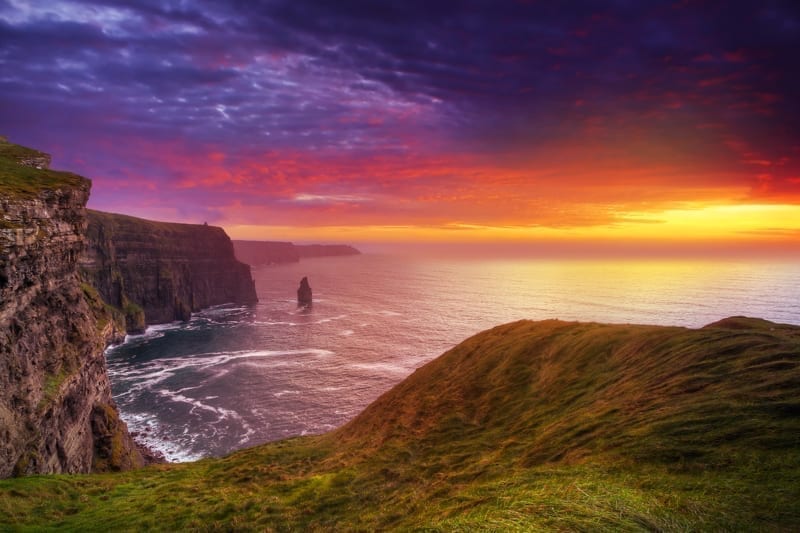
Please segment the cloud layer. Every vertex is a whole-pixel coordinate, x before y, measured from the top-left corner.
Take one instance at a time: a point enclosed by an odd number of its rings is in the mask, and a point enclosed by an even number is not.
[[[794,2],[693,2],[575,1],[568,4],[527,1],[253,1],[51,0],[45,3],[0,0],[0,134],[54,153],[56,164],[94,178],[93,207],[171,219],[268,226],[382,225],[401,224],[436,225],[460,224],[577,227],[611,223],[631,212],[657,211],[702,202],[800,203],[800,71],[796,67],[800,38],[800,10]]]

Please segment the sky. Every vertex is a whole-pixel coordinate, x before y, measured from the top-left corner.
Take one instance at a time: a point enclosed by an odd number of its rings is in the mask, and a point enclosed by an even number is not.
[[[800,251],[800,4],[792,1],[553,1],[179,0],[0,0],[0,135],[53,154],[53,166],[92,178],[91,208],[163,220],[221,225],[233,238],[360,243],[488,244],[499,249],[562,250],[771,254]]]

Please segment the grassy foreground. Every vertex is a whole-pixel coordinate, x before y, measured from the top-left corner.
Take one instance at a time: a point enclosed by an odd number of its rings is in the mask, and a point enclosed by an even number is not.
[[[0,481],[0,529],[17,530],[374,530],[379,529],[474,530],[682,531],[691,530],[788,531],[800,529],[800,327],[780,325],[757,319],[730,318],[700,329],[524,321],[500,326],[470,338],[419,370],[379,399],[345,427],[321,436],[286,440],[195,463],[156,466],[132,472],[99,475],[35,477]]]
[[[11,143],[0,136],[0,194],[10,199],[17,198],[33,198],[44,190],[84,186],[89,181],[84,178],[73,173],[44,169],[38,169],[32,166],[21,165],[18,161],[46,155],[36,150]],[[0,225],[4,221],[0,219]]]

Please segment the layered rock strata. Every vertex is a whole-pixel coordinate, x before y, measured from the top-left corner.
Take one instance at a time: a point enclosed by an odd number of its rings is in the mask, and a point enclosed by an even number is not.
[[[0,165],[0,478],[18,475],[49,473],[74,473],[123,469],[143,465],[143,460],[119,416],[111,395],[103,351],[107,341],[114,335],[115,323],[113,316],[96,297],[92,288],[81,283],[76,265],[85,246],[86,210],[91,182],[76,175],[56,172],[43,168],[49,159],[36,156],[29,161],[25,158],[1,158]]]
[[[104,300],[125,313],[127,332],[140,332],[146,325],[189,319],[192,312],[211,306],[228,303],[240,303],[249,304],[257,302],[255,287],[248,265],[236,260],[232,243],[222,228],[212,226],[158,222],[123,215],[89,211],[87,235],[89,245],[81,260],[81,266],[86,280],[97,289]]]

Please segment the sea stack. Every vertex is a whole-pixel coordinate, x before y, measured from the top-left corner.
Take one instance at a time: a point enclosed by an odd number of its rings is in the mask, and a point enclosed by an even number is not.
[[[307,277],[303,277],[300,283],[300,285],[297,291],[297,297],[298,305],[305,306],[310,306],[312,303],[312,290],[308,282]]]

